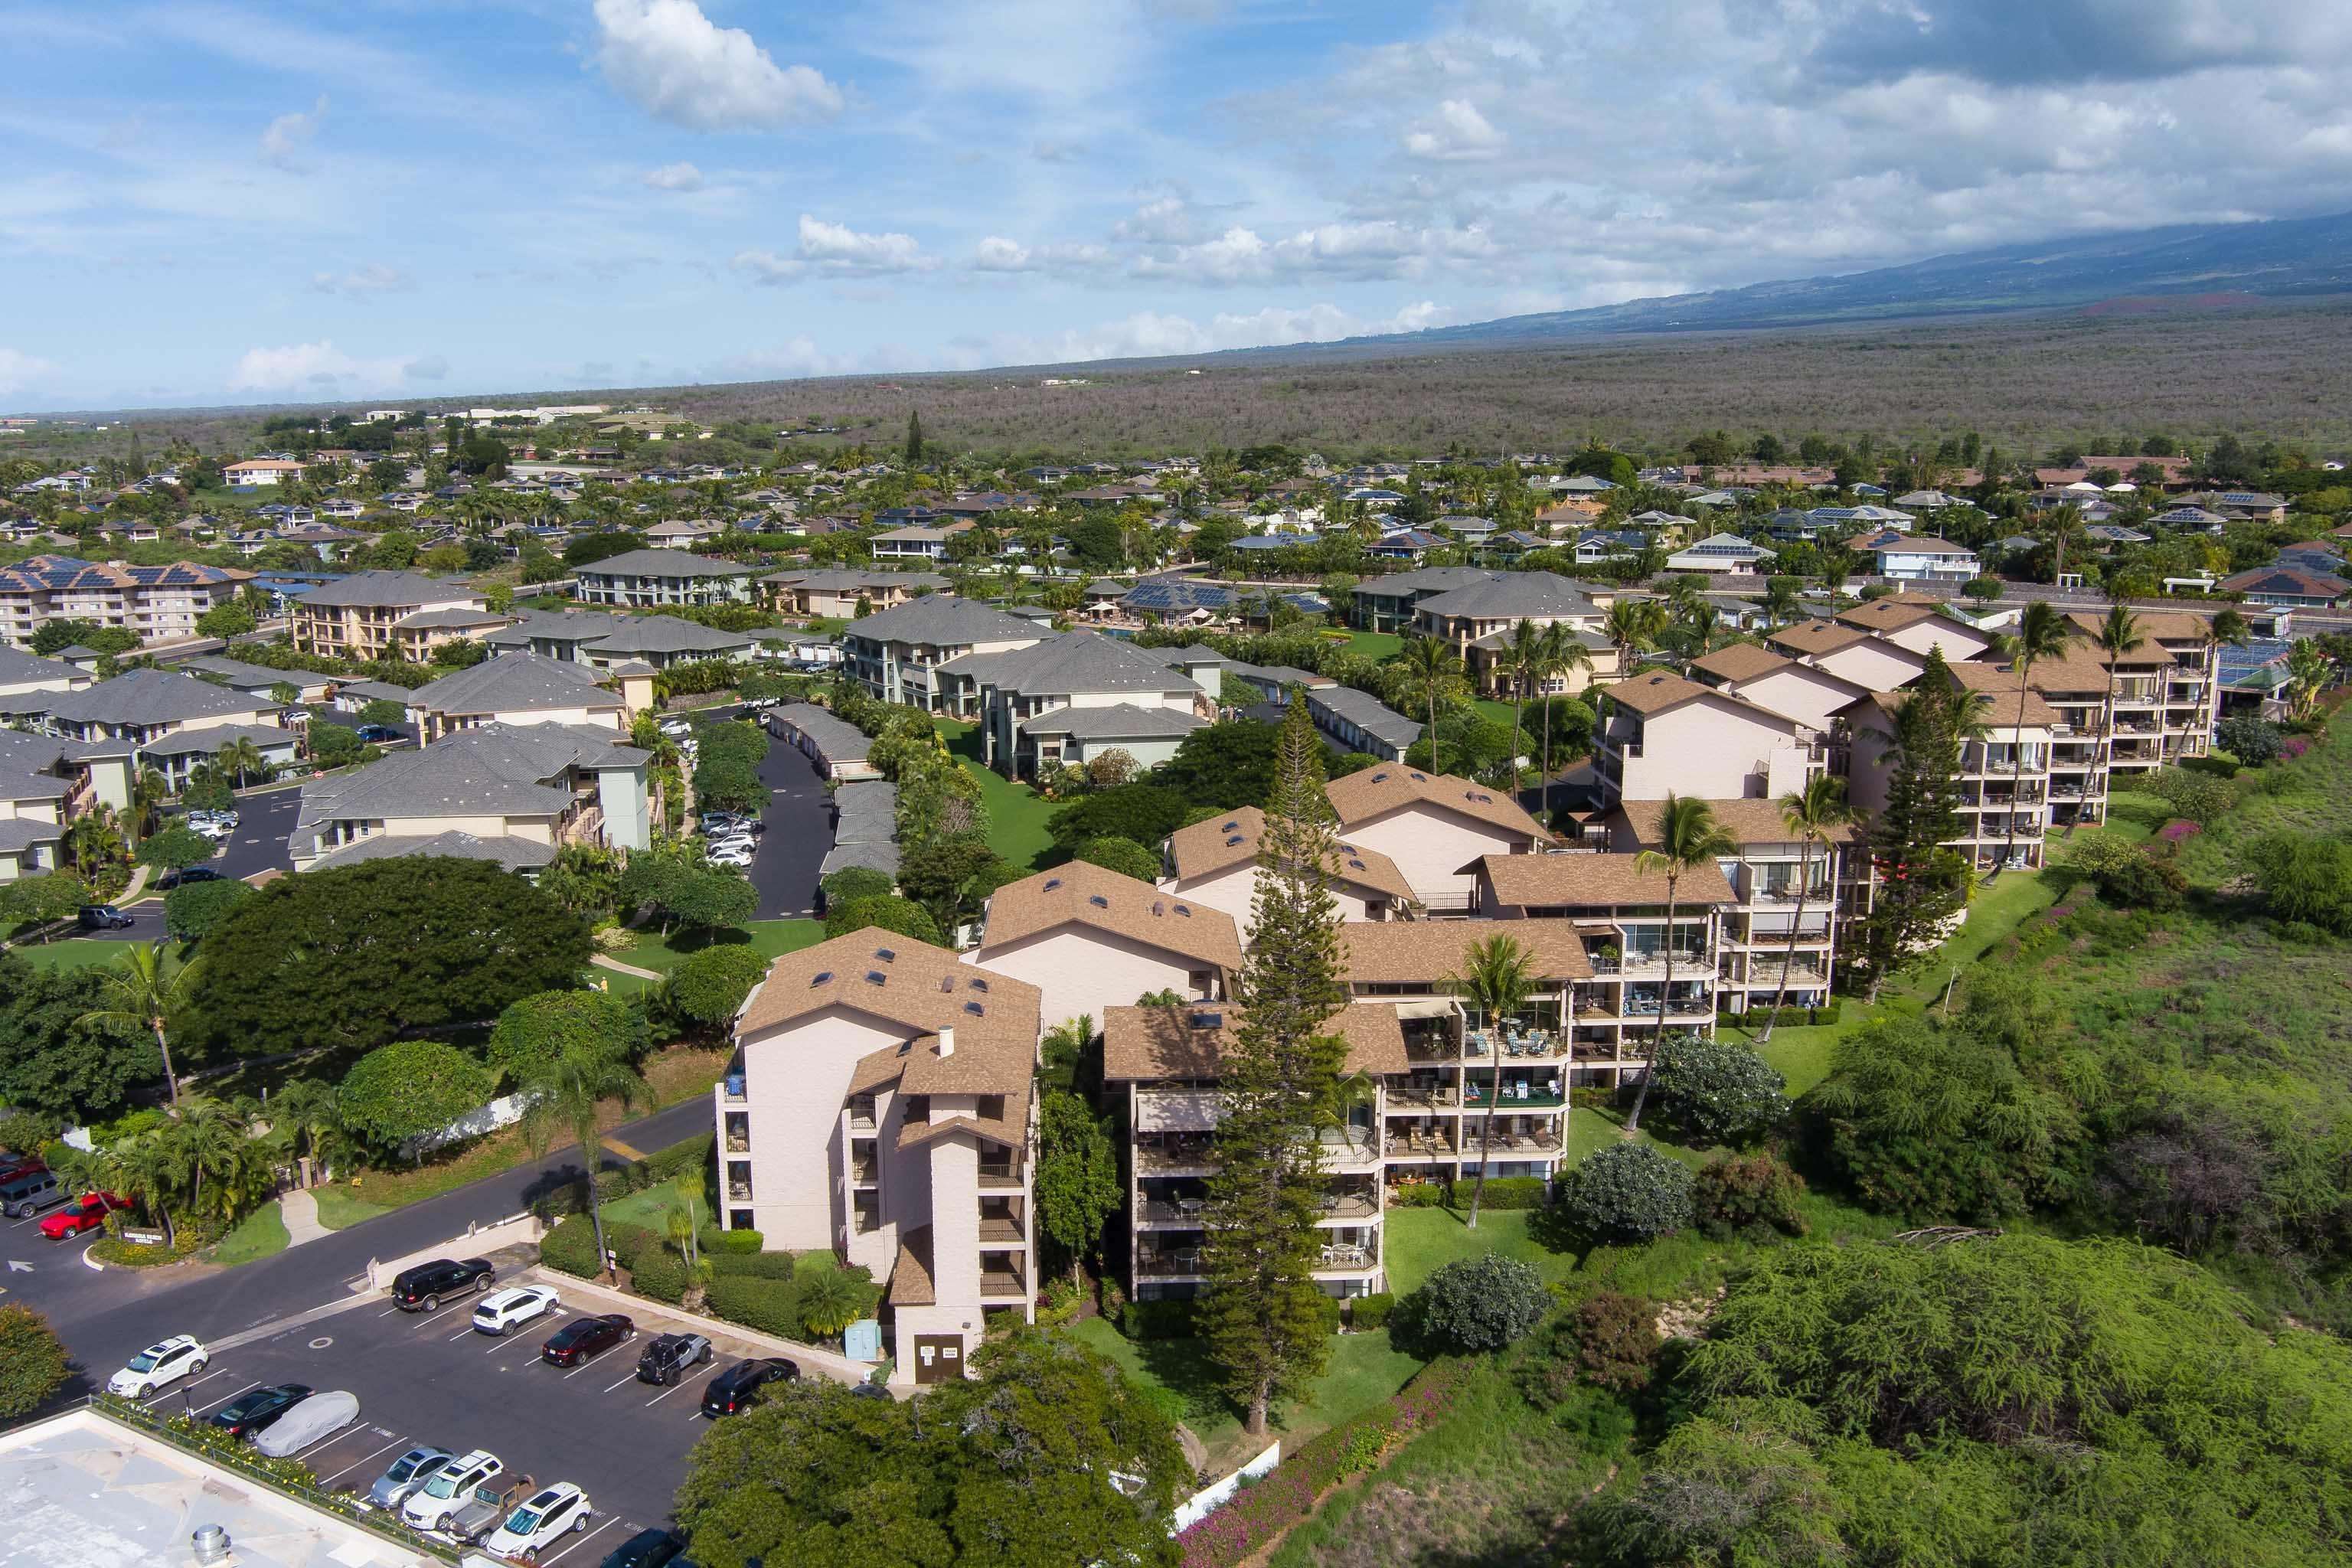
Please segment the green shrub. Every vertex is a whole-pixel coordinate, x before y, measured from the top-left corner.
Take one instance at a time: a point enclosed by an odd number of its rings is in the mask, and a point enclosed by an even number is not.
[[[1612,1240],[1643,1241],[1681,1229],[1692,1220],[1692,1175],[1685,1166],[1645,1143],[1620,1143],[1602,1150],[1573,1167],[1561,1181],[1561,1202],[1576,1220],[1596,1235]]]
[[[1486,1210],[1528,1210],[1544,1207],[1550,1199],[1550,1183],[1543,1177],[1519,1176],[1516,1177],[1491,1177],[1486,1182],[1480,1198],[1481,1207]],[[1466,1207],[1474,1184],[1466,1181],[1454,1184],[1452,1195],[1454,1207]]]
[[[1390,1292],[1381,1292],[1351,1299],[1348,1305],[1351,1326],[1357,1330],[1370,1332],[1386,1325],[1393,1310],[1395,1299]]]
[[[2159,861],[2143,853],[2136,853],[2098,877],[2096,885],[2103,899],[2120,908],[2143,909],[2161,913],[2176,911],[2184,906],[2189,884],[2184,872],[2170,861]]]
[[[1144,1341],[1193,1338],[1198,1334],[1198,1303],[1189,1300],[1135,1300],[1128,1302],[1119,1316],[1119,1330],[1129,1340]]]
[[[561,1221],[541,1242],[541,1262],[545,1267],[580,1278],[593,1278],[603,1272],[596,1258],[593,1231],[587,1215],[572,1215]]]
[[[758,1254],[762,1250],[763,1239],[761,1231],[746,1228],[738,1228],[717,1233],[706,1241],[706,1250],[716,1254]]]
[[[655,1152],[644,1161],[653,1185],[673,1180],[689,1171],[702,1171],[709,1167],[713,1150],[714,1135],[707,1132]],[[738,1231],[724,1234],[751,1236],[756,1248],[758,1233]]]
[[[797,1340],[802,1336],[798,1289],[796,1282],[733,1276],[718,1276],[707,1286],[706,1304],[712,1316],[778,1337]]]
[[[604,1224],[606,1244],[623,1268],[634,1270],[645,1257],[660,1249],[665,1242],[651,1228],[627,1222],[617,1222],[608,1219]]]
[[[1492,1252],[1444,1265],[1398,1305],[1398,1321],[1407,1337],[1432,1351],[1472,1353],[1499,1350],[1526,1333],[1541,1321],[1551,1301],[1539,1275],[1530,1265]]]
[[[1447,1184],[1441,1182],[1414,1182],[1398,1185],[1391,1190],[1387,1197],[1387,1206],[1393,1208],[1430,1208],[1445,1206],[1448,1196]]]
[[[2278,726],[2253,714],[2238,714],[2221,720],[2215,725],[2214,741],[2218,746],[2231,752],[2248,767],[2259,767],[2278,759],[2283,748],[2284,737]]]
[[[896,889],[895,879],[886,872],[866,868],[846,868],[824,877],[820,885],[827,908],[867,898],[889,897]]]
[[[1799,1204],[1806,1189],[1802,1177],[1770,1152],[1734,1155],[1709,1163],[1698,1170],[1692,1187],[1695,1219],[1708,1237],[1720,1240],[1737,1237],[1759,1239],[1776,1231],[1793,1236],[1804,1235],[1808,1227]]]
[[[2266,834],[2244,848],[2243,859],[2263,894],[2270,911],[2280,921],[2309,924],[2338,935],[2352,935],[2352,843],[2288,831]]]
[[[1656,1304],[1643,1299],[1603,1290],[1580,1302],[1570,1316],[1576,1345],[1576,1363],[1585,1380],[1620,1393],[1631,1393],[1647,1386],[1664,1344],[1656,1327]]]
[[[776,1280],[788,1280],[796,1277],[798,1269],[793,1254],[782,1251],[749,1253],[714,1250],[707,1256],[714,1276]]]
[[[664,1247],[644,1252],[630,1268],[631,1283],[637,1291],[655,1300],[672,1304],[682,1300],[690,1281],[683,1259]]]

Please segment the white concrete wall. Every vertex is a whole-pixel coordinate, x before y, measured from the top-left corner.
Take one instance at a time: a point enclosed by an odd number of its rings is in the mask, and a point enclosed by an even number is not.
[[[1202,994],[1191,984],[1192,971],[1213,967],[1107,931],[1066,926],[1011,943],[987,946],[963,956],[966,963],[1037,985],[1044,994],[1040,1020],[1045,1031],[1084,1014],[1100,1028],[1108,1006],[1133,1005],[1139,995],[1170,989],[1191,998]]]
[[[1792,718],[1819,730],[1827,731],[1832,713],[1853,700],[1855,695],[1847,685],[1829,679],[1825,672],[1802,665],[1793,665],[1738,684],[1736,695],[1771,711]]]
[[[1642,755],[1625,761],[1623,797],[1640,800],[1662,799],[1669,794],[1713,799],[1748,796],[1751,779],[1761,783],[1762,766],[1774,751],[1792,744],[1792,726],[1727,700],[1695,701],[1644,721]]]
[[[1176,879],[1160,881],[1162,889],[1196,906],[1220,910],[1233,916],[1247,940],[1259,868],[1253,862],[1246,862],[1210,875],[1189,879]],[[1343,922],[1371,921],[1370,895],[1335,882],[1329,887]]]
[[[856,1061],[875,1051],[903,1043],[908,1032],[838,1005],[785,1028],[755,1037],[741,1045],[747,1098],[741,1104],[728,1104],[719,1089],[719,1157],[723,1167],[740,1159],[725,1152],[725,1113],[747,1112],[751,1150],[753,1224],[770,1249],[832,1249],[844,1215],[836,1211],[836,1194],[844,1152],[840,1139],[840,1117]],[[890,1136],[882,1151],[885,1203],[897,1173],[888,1166]],[[728,1199],[722,1173],[721,1207],[747,1207]]]
[[[1836,675],[1874,690],[1895,689],[1918,674],[1924,666],[1924,656],[1880,641],[1860,642],[1815,658],[1814,663]]]
[[[1464,908],[1475,884],[1475,876],[1457,871],[1485,855],[1525,852],[1528,840],[1501,827],[1424,804],[1415,804],[1344,826],[1344,835],[1350,842],[1386,854],[1395,862],[1418,899],[1435,907]]]
[[[1992,645],[1990,637],[1959,626],[1939,615],[1883,635],[1890,641],[1924,656],[1939,646],[1948,663],[1962,661],[1975,658]]]

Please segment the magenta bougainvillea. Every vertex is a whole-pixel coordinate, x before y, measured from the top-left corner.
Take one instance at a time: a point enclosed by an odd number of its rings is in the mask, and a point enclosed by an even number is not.
[[[2196,822],[2180,818],[2167,824],[2159,832],[2158,837],[2168,844],[2176,845],[2202,832],[2203,826]]]

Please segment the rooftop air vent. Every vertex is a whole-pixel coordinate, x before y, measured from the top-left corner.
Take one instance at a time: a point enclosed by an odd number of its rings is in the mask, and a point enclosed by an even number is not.
[[[987,980],[977,978],[972,978],[968,981],[969,988],[983,994],[987,994],[990,988]]]
[[[953,977],[942,975],[940,984],[940,990],[941,994],[952,994],[954,987]]]
[[[823,985],[832,981],[834,977],[834,973],[830,971],[824,971],[816,973],[810,983],[812,988]]]
[[[1050,891],[1059,888],[1062,884],[1062,879],[1057,878],[1051,878],[1044,885],[1044,890]]]
[[[896,956],[895,951],[888,948],[877,948],[875,952],[875,957],[884,963],[894,963]]]
[[[1224,842],[1230,847],[1242,845],[1244,841],[1244,837],[1236,834],[1229,836]]]
[[[1222,826],[1222,829],[1229,832],[1238,828],[1238,818],[1226,820]]]
[[[1351,868],[1360,870],[1368,870],[1366,863],[1360,859],[1355,858],[1350,858],[1348,863]]]
[[[200,1525],[192,1532],[191,1546],[194,1561],[199,1564],[213,1564],[225,1563],[230,1558],[232,1548],[231,1539],[224,1526],[216,1523]]]
[[[1186,918],[1191,918],[1192,911],[1186,905],[1180,903],[1174,906],[1174,911],[1177,915]]]
[[[1089,896],[1088,901],[1092,906],[1106,910],[1109,909],[1109,901],[1105,896],[1097,894]]]
[[[1223,1016],[1221,1013],[1210,1012],[1196,1012],[1191,1015],[1190,1021],[1191,1026],[1197,1029],[1216,1029],[1223,1027]]]
[[[1377,773],[1372,775],[1371,782],[1377,783],[1385,782],[1390,775],[1385,771]]]
[[[1412,773],[1410,776],[1413,779],[1420,782],[1427,782],[1428,774],[1416,771]]]
[[[1155,901],[1152,906],[1151,912],[1156,917],[1163,916],[1167,910],[1162,901]]]

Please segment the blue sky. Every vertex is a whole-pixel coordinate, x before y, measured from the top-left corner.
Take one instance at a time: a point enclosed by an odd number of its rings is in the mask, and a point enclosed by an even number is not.
[[[833,7],[716,0],[443,0],[97,6],[20,2],[6,12],[11,85],[0,113],[10,144],[0,192],[0,409],[348,399],[429,401],[471,393],[992,366],[1329,339],[1866,266],[2042,235],[2352,208],[2352,131],[2333,66],[2352,41],[2352,6],[2326,0],[1514,0],[1399,6],[1369,0],[875,0]]]

